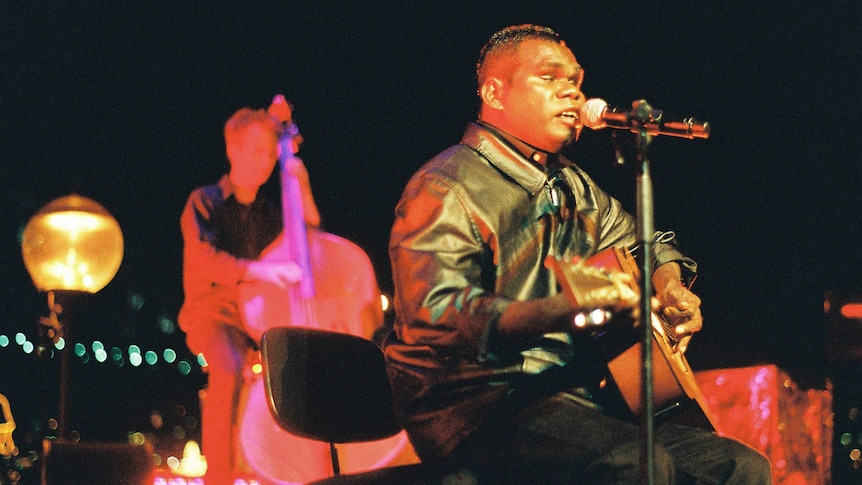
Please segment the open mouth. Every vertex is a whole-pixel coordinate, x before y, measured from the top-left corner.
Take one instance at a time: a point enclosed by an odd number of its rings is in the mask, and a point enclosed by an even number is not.
[[[577,126],[581,124],[580,115],[577,110],[566,110],[559,114],[558,117],[564,120],[572,126]]]

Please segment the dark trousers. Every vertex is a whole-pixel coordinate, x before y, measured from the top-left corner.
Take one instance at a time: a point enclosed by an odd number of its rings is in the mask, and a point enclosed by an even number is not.
[[[638,426],[576,402],[561,393],[534,403],[514,413],[493,420],[465,439],[447,459],[477,470],[481,483],[506,484],[641,484],[641,440]],[[702,430],[665,423],[655,426],[653,476],[655,485],[688,484],[722,484],[759,485],[772,483],[769,461],[755,450],[735,440]]]

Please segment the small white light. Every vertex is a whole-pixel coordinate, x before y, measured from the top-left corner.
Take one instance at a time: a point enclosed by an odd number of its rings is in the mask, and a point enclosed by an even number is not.
[[[607,316],[605,310],[600,309],[596,309],[591,311],[589,316],[590,318],[590,323],[593,325],[600,325],[604,324],[607,319]]]
[[[573,322],[574,326],[578,328],[583,328],[586,326],[587,322],[586,315],[583,313],[579,313],[574,316]]]

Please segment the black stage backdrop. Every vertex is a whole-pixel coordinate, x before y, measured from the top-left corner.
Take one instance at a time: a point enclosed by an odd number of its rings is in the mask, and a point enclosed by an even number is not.
[[[586,70],[585,94],[624,106],[641,97],[670,116],[692,116],[712,123],[709,140],[656,139],[650,147],[655,189],[656,226],[675,230],[702,270],[694,290],[704,299],[705,330],[693,340],[688,359],[699,369],[777,362],[805,384],[823,386],[825,325],[822,302],[828,288],[862,288],[860,162],[860,8],[856,2],[556,2],[435,2],[407,7],[408,2],[260,2],[213,6],[210,2],[8,2],[0,3],[0,202],[0,335],[34,337],[37,317],[46,314],[45,299],[32,286],[20,256],[20,234],[29,217],[52,199],[75,192],[99,201],[117,218],[125,234],[125,257],[117,277],[81,311],[75,323],[79,337],[121,347],[134,343],[145,349],[173,348],[188,358],[181,333],[171,327],[182,299],[179,215],[192,188],[216,180],[226,167],[221,130],[225,119],[240,106],[265,107],[276,92],[290,99],[306,142],[302,153],[327,230],[356,242],[370,254],[382,289],[392,291],[386,244],[394,206],[407,179],[428,158],[457,141],[466,123],[476,116],[473,66],[481,44],[497,29],[515,23],[543,23],[561,32]],[[193,410],[200,372],[179,379],[174,364],[148,370],[93,364],[76,367],[74,406],[96,415],[72,424],[87,436],[112,437],[146,425],[150,410],[179,403]],[[32,408],[38,422],[52,403],[54,367],[12,343],[0,349],[0,388],[21,412]],[[567,153],[634,212],[635,164],[615,169],[610,130],[586,133]]]

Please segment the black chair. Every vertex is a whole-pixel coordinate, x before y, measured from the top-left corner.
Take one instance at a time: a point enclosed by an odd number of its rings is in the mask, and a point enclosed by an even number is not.
[[[265,332],[261,341],[266,391],[272,413],[278,425],[291,434],[330,443],[334,476],[313,483],[317,485],[356,484],[427,485],[440,484],[474,484],[479,482],[471,471],[457,467],[451,468],[444,463],[399,465],[366,472],[341,475],[335,444],[374,441],[394,436],[403,429],[395,421],[392,396],[381,350],[371,341],[353,335],[303,327],[276,327]]]

